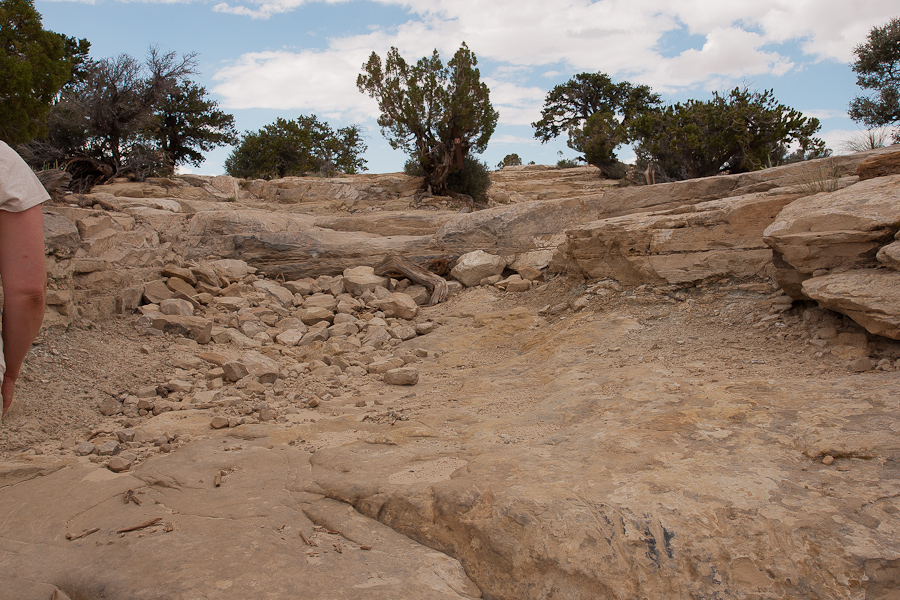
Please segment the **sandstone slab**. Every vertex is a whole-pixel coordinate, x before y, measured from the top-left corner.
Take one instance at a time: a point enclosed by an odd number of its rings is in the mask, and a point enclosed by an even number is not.
[[[790,266],[805,276],[822,273],[835,269],[843,270],[876,265],[875,257],[879,249],[892,241],[900,226],[900,215],[896,208],[900,198],[900,174],[864,181],[836,192],[822,193],[800,199],[788,205],[764,232],[764,239]]]
[[[72,467],[13,486],[0,488],[0,499],[5,505],[18,507],[19,518],[0,522],[0,554],[5,568],[0,573],[0,587],[5,597],[21,600],[47,600],[56,588],[72,598],[187,599],[214,596],[222,600],[266,597],[285,598],[301,595],[311,600],[391,600],[402,597],[430,600],[460,600],[480,597],[480,592],[456,561],[316,493],[308,493],[309,454],[283,445],[271,451],[261,444],[233,439],[229,442],[243,449],[222,453],[223,443],[217,438],[147,462],[127,472],[115,473],[90,465]],[[57,503],[55,490],[68,489],[72,497],[65,503]],[[128,490],[143,502],[139,504],[121,501]],[[128,532],[115,533],[155,519],[154,525]],[[206,551],[198,551],[196,540],[203,539]]]
[[[622,216],[597,221],[569,231],[562,253],[570,270],[582,273],[591,279],[611,278],[626,284],[657,283],[687,283],[722,277],[751,277],[763,274],[773,258],[762,239],[762,233],[785,206],[798,198],[796,194],[774,194],[755,194],[699,203],[674,210]]]
[[[822,307],[845,314],[874,334],[900,340],[900,272],[884,270],[865,269],[826,275],[805,280],[801,286],[805,295],[817,301]]]

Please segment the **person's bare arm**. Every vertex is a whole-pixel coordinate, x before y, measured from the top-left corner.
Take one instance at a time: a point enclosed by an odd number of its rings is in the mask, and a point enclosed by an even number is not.
[[[2,383],[3,413],[7,411],[12,403],[15,384],[24,359],[41,326],[45,307],[46,274],[42,207],[39,205],[20,212],[0,211],[0,278],[3,288],[2,338],[6,369]]]

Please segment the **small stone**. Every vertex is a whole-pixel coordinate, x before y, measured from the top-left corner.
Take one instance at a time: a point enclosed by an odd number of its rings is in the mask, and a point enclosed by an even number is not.
[[[830,455],[825,455],[822,460],[822,464],[826,465],[826,466],[830,465],[834,463],[834,457]]]
[[[313,397],[308,401],[307,406],[310,408],[316,408],[320,403],[319,399],[317,397]]]
[[[180,392],[184,393],[192,391],[193,387],[193,383],[188,381],[175,379],[177,380],[170,380],[166,385],[168,389],[172,392]]]
[[[101,414],[105,416],[112,416],[122,411],[122,406],[119,402],[112,398],[107,397],[100,401],[98,408]]]
[[[96,446],[92,442],[87,441],[79,443],[75,448],[75,453],[80,456],[85,456],[93,454],[96,450]]]
[[[214,416],[210,423],[210,427],[214,429],[220,429],[225,428],[229,426],[229,422],[227,417],[221,416]]]
[[[135,435],[135,431],[131,429],[124,429],[116,432],[116,437],[120,443],[125,443],[134,441]]]
[[[137,407],[140,410],[145,410],[149,411],[153,409],[155,404],[154,400],[144,399],[146,398],[138,400]]]
[[[868,357],[858,357],[850,360],[845,363],[848,369],[853,372],[866,372],[874,369],[876,365],[875,361]]]
[[[391,369],[384,373],[384,382],[390,385],[414,385],[418,382],[419,374],[415,368],[409,367],[400,367],[402,368]]]
[[[129,470],[133,466],[133,461],[127,458],[120,456],[114,456],[107,462],[107,468],[111,471],[117,473]]]
[[[108,441],[101,444],[97,447],[97,454],[101,456],[113,456],[119,453],[120,447],[118,441]]]
[[[137,390],[136,394],[137,398],[151,398],[157,396],[157,390],[156,386],[146,386]]]

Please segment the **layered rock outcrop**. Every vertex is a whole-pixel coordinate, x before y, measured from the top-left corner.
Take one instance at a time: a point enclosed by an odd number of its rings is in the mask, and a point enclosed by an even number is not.
[[[821,193],[797,200],[785,208],[764,232],[764,240],[775,252],[775,280],[794,299],[814,299],[822,306],[847,315],[875,334],[900,339],[897,309],[900,296],[900,279],[896,278],[894,241],[900,229],[900,175],[892,174],[884,176],[874,176],[842,190]],[[883,155],[889,159],[899,153]]]

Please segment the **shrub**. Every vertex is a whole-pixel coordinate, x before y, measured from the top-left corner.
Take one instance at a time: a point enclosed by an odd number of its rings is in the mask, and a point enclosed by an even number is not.
[[[451,172],[447,179],[448,188],[454,192],[471,196],[476,203],[487,204],[487,192],[491,184],[489,170],[486,164],[474,158],[464,157],[463,169]]]

